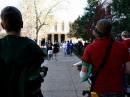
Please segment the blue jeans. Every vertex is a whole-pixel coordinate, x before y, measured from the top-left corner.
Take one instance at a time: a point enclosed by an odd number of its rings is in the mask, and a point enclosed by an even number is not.
[[[63,48],[64,54],[65,55],[67,55],[67,48]]]

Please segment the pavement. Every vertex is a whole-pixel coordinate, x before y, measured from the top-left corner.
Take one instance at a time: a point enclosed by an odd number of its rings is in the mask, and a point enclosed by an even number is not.
[[[41,87],[43,95],[45,96],[43,97],[85,97],[83,96],[82,95],[82,89],[83,91],[86,87],[86,83],[81,83],[81,81],[79,75],[79,71],[74,67],[71,65],[79,61],[81,60],[76,56],[73,53],[72,56],[64,56],[62,48],[61,49],[57,56],[57,60],[56,61],[53,57],[53,59],[48,61],[49,60],[45,60],[44,64],[41,65],[46,65],[48,67],[48,71],[47,75],[44,80],[46,80],[42,83],[42,87]]]

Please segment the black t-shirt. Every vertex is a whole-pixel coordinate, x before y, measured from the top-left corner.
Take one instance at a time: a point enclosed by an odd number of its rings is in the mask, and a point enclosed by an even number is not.
[[[35,42],[30,39],[26,37],[21,37],[13,35],[8,35],[1,39],[0,40],[0,57],[2,61],[0,61],[0,64],[3,60],[4,64],[4,68],[3,68],[5,73],[2,75],[6,76],[4,80],[5,80],[6,94],[8,94],[4,97],[25,97],[25,93],[24,95],[26,84],[30,81],[36,80],[40,73],[40,68],[41,64],[44,60],[44,54],[42,50],[40,48]]]

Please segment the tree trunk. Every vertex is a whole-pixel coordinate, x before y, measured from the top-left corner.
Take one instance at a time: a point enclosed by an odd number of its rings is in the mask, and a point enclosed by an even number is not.
[[[38,32],[36,32],[36,42],[38,45]]]

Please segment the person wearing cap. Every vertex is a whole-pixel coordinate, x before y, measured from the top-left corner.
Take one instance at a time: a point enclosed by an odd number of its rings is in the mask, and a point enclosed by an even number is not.
[[[6,32],[8,34],[0,40],[0,55],[1,61],[0,59],[0,64],[2,71],[0,71],[1,75],[1,79],[2,83],[0,83],[1,85],[1,95],[3,92],[4,97],[42,97],[40,89],[41,83],[43,80],[41,77],[40,73],[41,65],[44,61],[44,54],[40,47],[32,40],[26,37],[24,37],[20,36],[22,27],[23,27],[23,22],[21,13],[16,7],[10,6],[6,6],[1,12],[1,25]],[[39,93],[40,96],[35,96]]]
[[[100,97],[124,97],[123,82],[123,76],[124,72],[129,73],[130,73],[130,60],[128,52],[126,47],[121,43],[113,39],[112,38],[111,33],[112,25],[110,20],[106,19],[102,19],[98,21],[94,29],[93,30],[93,34],[96,38],[94,41],[85,48],[82,58],[83,64],[81,71],[84,72],[84,68],[86,65],[86,70],[90,63],[92,66],[92,74],[93,76],[96,72],[104,57],[106,53],[106,50],[111,40],[112,41],[113,41],[111,49],[108,57],[106,62],[104,66],[101,70],[97,77],[95,82],[94,85],[92,83],[93,91],[95,91],[98,95]],[[125,72],[124,70],[124,64],[126,64]],[[86,71],[87,73],[87,70]],[[86,75],[87,77],[87,74]]]

